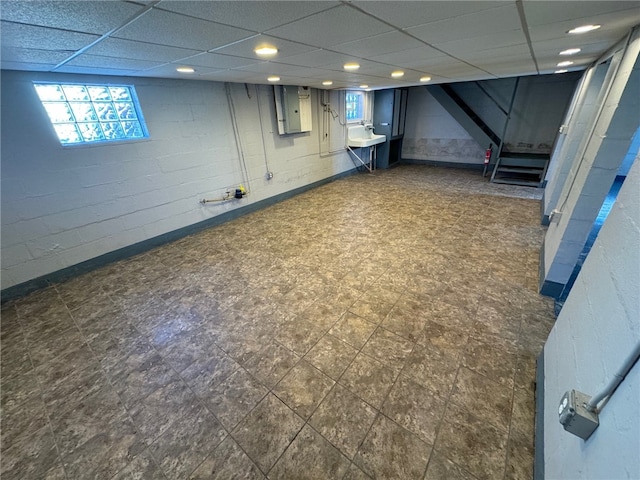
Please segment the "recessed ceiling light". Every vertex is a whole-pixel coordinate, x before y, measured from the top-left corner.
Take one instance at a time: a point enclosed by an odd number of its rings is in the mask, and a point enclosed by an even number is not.
[[[560,52],[559,51],[559,55],[573,55],[578,53],[582,50],[579,48],[571,48],[569,49],[564,50]]]
[[[574,62],[572,61],[562,61],[564,62],[560,62],[556,65],[559,67],[563,67],[573,65]]]
[[[369,88],[369,86],[365,84],[363,84],[359,86],[360,88],[365,89]]]
[[[195,71],[196,70],[191,67],[180,67],[176,68],[176,71],[182,73],[194,73]]]
[[[344,64],[343,68],[346,70],[356,70],[360,68],[360,66],[358,63],[352,62],[353,63],[348,63]]]
[[[276,82],[280,81],[280,77],[278,76],[270,76],[266,79],[270,82]]]
[[[262,45],[258,47],[253,51],[258,55],[263,56],[267,56],[274,55],[278,53],[278,49],[276,47],[269,45]]]
[[[566,69],[562,69],[554,71],[555,74],[559,74],[566,73],[569,71]]]
[[[402,71],[398,70],[391,73],[391,76],[394,78],[400,78],[404,76],[404,71]]]
[[[424,76],[419,79],[420,82],[429,82],[431,79],[431,77],[429,76]]]
[[[567,33],[572,34],[579,34],[589,32],[597,29],[601,27],[601,25],[593,25],[589,24],[591,25],[585,25],[577,27],[568,31]]]
[[[333,84],[333,82],[329,80],[327,80],[322,82],[322,85],[327,86],[329,86]]]

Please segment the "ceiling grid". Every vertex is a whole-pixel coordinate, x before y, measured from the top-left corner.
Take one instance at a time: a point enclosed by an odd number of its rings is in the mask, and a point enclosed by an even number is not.
[[[249,83],[267,83],[267,76],[280,76],[280,83],[303,84],[318,88],[353,88],[365,83],[373,89],[418,85],[421,78],[430,77],[432,83],[440,83],[553,73],[561,60],[558,52],[570,48],[581,48],[569,70],[583,70],[640,23],[640,3],[633,1],[494,0],[462,1],[278,1],[214,1],[164,0],[142,1],[3,0],[0,4],[1,69],[189,79]],[[585,35],[568,35],[567,30],[585,24],[600,24],[600,28]],[[253,51],[261,44],[274,45],[279,51],[271,57],[261,58]],[[349,61],[361,64],[356,72],[346,72],[342,66]],[[177,67],[191,67],[194,71],[189,74],[176,72]],[[391,71],[404,71],[402,78],[391,78]],[[321,85],[324,80],[334,81],[330,87]]]

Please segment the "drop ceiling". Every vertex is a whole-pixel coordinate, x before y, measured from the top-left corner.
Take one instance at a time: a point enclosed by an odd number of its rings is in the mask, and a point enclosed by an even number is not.
[[[440,83],[553,73],[562,59],[558,54],[561,50],[578,46],[582,51],[569,59],[575,63],[568,70],[583,69],[623,38],[640,20],[640,4],[636,1],[542,1],[536,0],[496,1],[276,1],[5,1],[0,2],[2,69],[145,77],[158,77],[248,83],[267,83],[268,76],[280,76],[279,83],[306,85],[319,88],[351,88],[366,84],[372,89],[417,85],[421,77],[430,76],[432,83]],[[260,44],[272,44],[280,50],[268,59],[259,58],[253,51]],[[567,30],[585,24],[600,24],[602,28],[583,35],[567,35]],[[361,68],[355,72],[344,72],[343,65],[348,62],[358,62]],[[176,67],[192,67],[195,71],[189,74],[178,73]],[[390,78],[391,71],[405,71],[401,79]],[[321,85],[326,79],[334,83],[329,87]]]

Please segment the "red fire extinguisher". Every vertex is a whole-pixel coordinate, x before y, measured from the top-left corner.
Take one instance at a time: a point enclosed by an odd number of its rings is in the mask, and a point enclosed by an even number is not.
[[[490,162],[492,154],[492,143],[490,143],[489,148],[486,150],[485,155],[484,162],[483,177],[486,176],[488,166]]]

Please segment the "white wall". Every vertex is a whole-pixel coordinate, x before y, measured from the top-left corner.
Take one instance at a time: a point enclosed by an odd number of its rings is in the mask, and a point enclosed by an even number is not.
[[[403,142],[402,159],[483,165],[486,145],[479,145],[466,131],[424,87],[411,87],[409,91],[405,132]],[[505,138],[504,151],[538,153],[549,153],[557,134],[563,114],[569,104],[578,76],[571,74],[564,76],[552,75],[521,77],[511,118]],[[451,84],[455,91],[499,137],[503,134],[505,115],[474,81]],[[508,109],[516,79],[510,78],[477,82],[497,100],[504,109]]]
[[[279,137],[276,128],[272,87],[248,85],[238,84],[231,87],[249,179],[243,173],[233,132],[225,87],[223,83],[137,78],[88,76],[2,71],[2,165],[2,289],[7,288],[118,249],[207,219],[229,210],[321,180],[353,168],[353,164],[342,148],[334,148],[331,153],[321,155],[321,114],[317,106],[317,91],[312,92],[314,127],[311,133]],[[134,84],[151,138],[141,141],[87,146],[61,147],[32,86],[32,81],[51,81]],[[241,183],[248,184],[251,194],[243,200],[204,206],[198,203],[201,198],[221,197],[225,190]],[[342,145],[343,128],[332,118],[324,122],[329,125],[329,138]],[[274,179],[266,180],[265,152]]]
[[[414,87],[409,89],[404,139],[403,138],[402,158],[410,160],[423,160],[456,163],[482,164],[484,160],[484,150],[427,90],[423,87]]]
[[[547,174],[548,183],[545,189],[544,202],[544,214],[548,216],[555,207],[576,157],[589,129],[595,121],[599,103],[603,102],[604,92],[601,99],[601,94],[607,73],[611,64],[610,60],[594,66],[585,71],[580,84],[574,93],[573,104],[564,121],[564,132],[559,135]]]
[[[580,74],[569,73],[564,75],[545,75],[520,77],[517,88],[510,120],[504,141],[504,150],[514,152],[541,153],[550,153],[562,118],[571,98]],[[479,88],[478,83],[494,98],[504,110],[508,111],[515,85],[516,78],[508,78],[474,82],[460,82],[452,85],[455,91],[482,119],[498,136],[502,136],[506,116],[484,92]]]
[[[600,426],[586,442],[564,431],[558,420],[557,405],[565,391],[573,388],[593,396],[607,383],[640,338],[640,194],[640,162],[635,161],[614,205],[561,311],[544,349],[544,453],[545,477],[550,480],[583,479],[639,479],[640,473],[640,365],[636,365],[600,413]]]
[[[611,83],[605,81],[606,91],[598,95],[599,103],[593,124],[589,129],[585,130],[578,150],[557,202],[553,207],[562,213],[550,223],[545,237],[544,248],[544,282],[565,285],[569,279],[598,213],[629,150],[634,135],[640,124],[640,27],[634,30],[627,48],[622,44],[613,61],[620,57],[619,67],[612,65],[606,74],[612,78]]]

